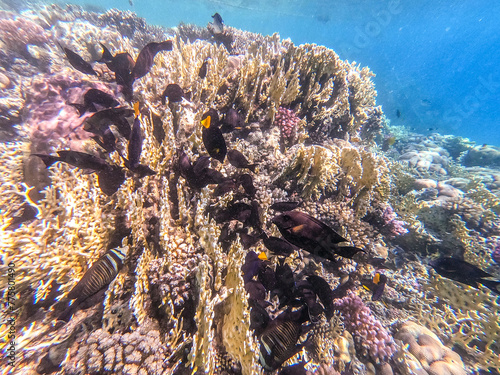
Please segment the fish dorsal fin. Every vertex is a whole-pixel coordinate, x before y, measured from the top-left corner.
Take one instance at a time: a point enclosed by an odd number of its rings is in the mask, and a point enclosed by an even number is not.
[[[210,115],[205,118],[206,119],[201,120],[201,122],[202,126],[203,126],[208,129],[210,128],[211,121],[211,117]]]

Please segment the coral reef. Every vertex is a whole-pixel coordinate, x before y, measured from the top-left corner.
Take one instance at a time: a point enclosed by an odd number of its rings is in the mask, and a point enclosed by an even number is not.
[[[27,372],[146,374],[170,373],[263,374],[259,334],[254,329],[256,309],[244,282],[242,267],[249,249],[268,254],[267,266],[282,284],[292,281],[290,288],[266,291],[261,308],[274,320],[284,311],[279,298],[292,292],[300,296],[284,302],[291,311],[299,305],[308,317],[293,326],[304,335],[291,343],[301,348],[282,367],[298,364],[314,374],[411,372],[412,365],[429,372],[460,368],[461,359],[447,347],[458,343],[466,370],[498,368],[498,307],[490,291],[471,289],[428,273],[419,259],[429,253],[458,256],[496,275],[498,270],[492,249],[500,231],[499,172],[492,168],[462,166],[461,160],[473,147],[464,140],[433,136],[412,135],[384,153],[375,143],[387,124],[376,97],[371,70],[340,60],[334,51],[318,45],[297,45],[276,35],[257,35],[226,26],[222,35],[188,24],[169,30],[151,27],[133,13],[114,10],[101,13],[75,6],[38,5],[20,15],[8,13],[0,30],[7,33],[12,22],[40,31],[38,38],[21,35],[0,54],[1,72],[0,126],[18,131],[0,146],[0,217],[2,249],[0,271],[5,273],[9,262],[16,264],[18,301],[18,358],[15,371]],[[101,42],[115,54],[127,51],[134,60],[147,42],[172,39],[172,51],[157,53],[150,72],[133,83],[133,100],[140,103],[135,123],[139,122],[142,147],[139,162],[153,171],[144,176],[129,168],[125,150],[133,143],[116,132],[117,148],[105,153],[82,128],[89,115],[80,116],[69,103],[80,103],[87,88],[97,88],[115,97],[122,106],[129,107],[114,73],[104,64],[92,63],[99,76],[86,76],[72,69],[54,39],[89,61],[101,58]],[[278,235],[270,205],[285,201],[297,201],[298,209],[329,226],[352,245],[362,249],[358,255],[333,262],[297,249],[284,260],[266,250],[261,238]],[[48,169],[28,153],[48,153],[66,149],[93,152],[124,171],[127,177],[115,194],[102,194],[95,174],[57,162]],[[112,248],[127,254],[122,267],[110,285],[75,308],[68,324],[60,318],[68,306],[69,293],[95,261]],[[254,192],[238,185],[243,171],[227,162],[208,159],[200,122],[207,110],[225,126],[224,143],[258,165],[256,172],[248,173]],[[362,288],[384,262],[383,271],[388,280],[381,301],[369,301],[372,293]],[[410,345],[397,351],[391,331],[412,317],[432,330],[401,328],[395,337]],[[162,104],[161,92],[174,82],[187,94],[180,102]],[[312,291],[308,276],[322,278],[329,291]],[[194,181],[180,157],[184,154],[196,178],[210,174],[206,184]],[[244,209],[225,223],[220,216],[236,208]],[[331,299],[339,312],[326,319]],[[228,181],[237,187],[226,192],[217,185]],[[291,270],[289,279],[275,270]],[[32,43],[22,56],[20,45]],[[207,75],[198,72],[206,62]]]

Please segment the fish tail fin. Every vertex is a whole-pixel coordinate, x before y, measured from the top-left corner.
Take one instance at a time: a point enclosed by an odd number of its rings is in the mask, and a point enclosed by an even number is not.
[[[51,166],[53,164],[58,161],[60,161],[60,157],[51,155],[37,154],[31,154],[31,156],[36,156],[42,159],[47,168]]]
[[[86,109],[87,109],[85,105],[76,103],[69,103],[67,104],[75,108],[78,112],[80,117],[85,113]]]
[[[140,105],[139,101],[136,101],[133,106],[134,108],[135,117],[137,118],[138,117],[140,113],[139,109]]]
[[[350,246],[339,246],[335,249],[334,253],[343,257],[346,258],[352,259],[352,258],[356,253],[361,252],[367,252],[364,250],[356,247]]]
[[[99,43],[101,46],[103,50],[101,58],[98,60],[96,61],[105,63],[106,62],[111,62],[113,59],[113,57],[109,50],[103,43]]]
[[[253,163],[255,164],[250,164],[247,166],[248,170],[249,168],[251,172],[256,173],[256,168],[258,167],[258,163]]]
[[[500,281],[486,280],[481,280],[480,283],[489,289],[493,292],[498,295],[500,295]]]

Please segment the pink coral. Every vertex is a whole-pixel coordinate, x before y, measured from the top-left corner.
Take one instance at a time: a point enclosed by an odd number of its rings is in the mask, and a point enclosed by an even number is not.
[[[280,130],[282,139],[283,139],[289,142],[293,142],[295,138],[297,130],[298,125],[300,121],[300,118],[298,118],[294,111],[281,107],[279,107],[278,111],[275,118],[274,124],[278,126]]]
[[[0,38],[6,45],[10,49],[19,53],[26,51],[26,46],[30,44],[39,45],[49,42],[49,38],[42,27],[28,19],[6,11],[0,11]]]
[[[383,211],[382,216],[383,226],[381,230],[382,231],[387,234],[389,238],[393,238],[408,232],[408,229],[405,228],[406,222],[400,220],[396,220],[397,215],[394,211],[390,205]]]
[[[90,88],[96,88],[117,96],[117,89],[100,82],[86,82],[81,80],[80,72],[72,72],[65,71],[52,75],[40,75],[34,78],[26,94],[26,106],[28,115],[26,119],[31,131],[32,145],[32,152],[53,152],[52,147],[59,146],[60,137],[66,139],[69,143],[70,149],[81,150],[81,142],[89,138],[92,134],[85,132],[81,126],[84,120],[93,113],[87,113],[80,117],[75,109],[67,103],[81,103],[84,93]]]
[[[361,350],[363,355],[367,355],[377,363],[388,361],[392,356],[396,350],[394,341],[391,335],[372,314],[370,309],[364,304],[360,297],[351,292],[347,296],[334,301],[335,306],[339,309],[342,315],[346,329],[353,335],[356,344]]]
[[[491,256],[494,261],[499,264],[500,264],[500,240],[497,240],[493,245],[493,250]]]

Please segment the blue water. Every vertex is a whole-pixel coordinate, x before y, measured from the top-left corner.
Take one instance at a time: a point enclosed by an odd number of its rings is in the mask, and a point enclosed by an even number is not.
[[[376,74],[375,81],[379,96],[378,101],[392,124],[404,125],[417,132],[451,134],[467,137],[479,144],[485,143],[500,146],[499,120],[500,116],[500,2],[480,0],[451,4],[447,1],[433,0],[410,1],[406,0],[343,0],[339,1],[273,0],[264,1],[234,0],[219,0],[155,1],[133,0],[133,6],[126,0],[105,0],[98,3],[101,7],[133,10],[150,23],[171,27],[183,22],[205,26],[215,12],[219,12],[227,25],[264,34],[278,33],[284,38],[291,38],[295,44],[314,43],[324,45],[337,51],[341,57],[368,67]]]

